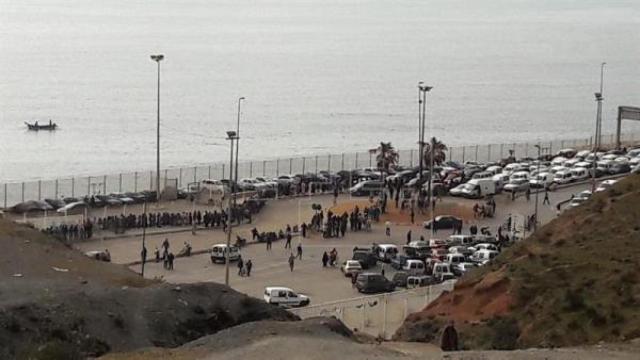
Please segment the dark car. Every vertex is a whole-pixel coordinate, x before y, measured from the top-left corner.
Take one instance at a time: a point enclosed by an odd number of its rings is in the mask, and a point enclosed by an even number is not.
[[[391,260],[391,265],[394,269],[398,270],[402,268],[408,259],[412,259],[408,256],[404,255],[398,255]]]
[[[452,229],[457,227],[461,227],[463,223],[462,219],[456,217],[451,215],[443,215],[435,217],[435,230],[444,229]],[[426,229],[431,229],[432,225],[432,221],[430,220],[423,223]]]
[[[616,163],[609,168],[609,173],[613,175],[627,173],[631,171],[631,167],[627,164],[623,163]]]
[[[393,276],[392,280],[391,280],[396,286],[397,287],[406,287],[407,285],[407,279],[410,275],[406,272],[402,271],[397,271]]]
[[[381,293],[394,291],[396,286],[395,284],[380,273],[361,273],[357,275],[356,284],[356,288],[359,292],[364,293]]]
[[[63,200],[57,199],[44,199],[45,202],[49,204],[52,208],[56,210],[60,208],[65,206],[66,204]]]
[[[371,267],[375,267],[377,263],[377,259],[375,255],[369,250],[358,249],[353,252],[352,260],[358,261],[361,265],[363,269],[368,269]]]

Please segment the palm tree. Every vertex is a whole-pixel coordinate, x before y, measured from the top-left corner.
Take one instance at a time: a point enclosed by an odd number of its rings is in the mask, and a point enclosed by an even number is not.
[[[430,167],[431,161],[431,145],[433,144],[434,151],[433,156],[433,161],[435,165],[440,165],[445,162],[446,158],[446,152],[448,149],[446,145],[440,141],[433,137],[430,142],[424,145],[424,149],[423,160],[427,168]]]
[[[377,155],[376,156],[377,167],[382,171],[388,173],[390,168],[394,166],[398,163],[399,159],[399,155],[396,149],[392,146],[391,142],[381,142],[376,151]]]

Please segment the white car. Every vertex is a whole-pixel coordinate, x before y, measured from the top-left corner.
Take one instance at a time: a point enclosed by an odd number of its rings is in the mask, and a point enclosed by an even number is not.
[[[569,205],[571,207],[576,207],[582,204],[588,200],[591,196],[592,195],[591,191],[587,190],[585,190],[576,195],[571,201]]]
[[[474,253],[471,257],[472,261],[473,261],[481,265],[484,265],[499,255],[498,251],[493,250],[483,249],[484,250],[479,250]]]
[[[600,192],[605,191],[613,186],[619,180],[612,179],[608,179],[610,180],[605,180],[601,182],[595,190],[595,192]]]
[[[73,202],[66,205],[56,210],[57,213],[63,214],[80,213],[84,211],[84,210],[88,208],[88,206],[85,202],[81,201],[77,201],[79,202]]]
[[[362,271],[362,267],[359,261],[355,260],[348,260],[342,263],[341,270],[345,276],[350,277]]]
[[[229,261],[235,261],[239,260],[240,256],[240,252],[238,247],[234,246],[229,246],[229,247],[225,244],[216,244],[211,248],[210,252],[211,262],[214,263],[219,262],[226,263],[227,251],[229,254]]]
[[[541,172],[533,177],[533,178],[529,180],[531,188],[545,188],[550,185],[553,181],[553,174],[552,174],[548,172]]]
[[[264,293],[264,299],[267,303],[283,307],[300,307],[308,305],[310,301],[309,297],[305,295],[295,293],[294,291],[288,288],[284,287],[266,287]]]

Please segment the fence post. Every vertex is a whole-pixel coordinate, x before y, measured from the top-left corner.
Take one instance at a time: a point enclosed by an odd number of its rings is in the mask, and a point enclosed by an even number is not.
[[[279,159],[280,158],[276,159],[276,177],[280,176],[279,175]],[[291,161],[290,163],[290,169],[291,167]]]
[[[120,173],[119,176],[119,190],[118,190],[121,194],[122,190],[122,173]]]
[[[413,149],[411,149],[410,152],[410,166],[413,166]]]
[[[263,165],[262,169],[263,167],[262,176],[265,177],[266,177],[266,160],[263,160]]]
[[[250,164],[249,167],[249,176],[250,178],[254,176],[252,175],[253,171],[253,163],[252,161],[248,164]]]
[[[512,146],[513,151],[513,155],[516,159],[518,158],[516,154],[516,143],[513,143]]]
[[[71,197],[75,197],[75,178],[72,177],[71,182]]]
[[[107,181],[107,177],[105,174],[103,177],[103,194],[105,194],[105,196],[107,192],[106,189]]]
[[[525,143],[525,158],[528,158],[529,154],[529,147],[528,143],[529,142]]]
[[[477,144],[475,147],[475,157],[474,161],[476,161],[477,163],[478,159],[478,150],[479,146]]]
[[[23,181],[21,184],[21,198],[23,203],[25,200],[25,195],[24,197],[25,189],[25,184]]]
[[[354,169],[357,169],[358,167],[358,152],[356,152],[355,155],[355,164]]]
[[[329,154],[328,157],[327,165],[328,164],[327,170],[330,175],[331,171],[331,154]]]
[[[466,148],[464,145],[462,148],[462,161],[463,165],[465,162],[465,158]]]
[[[386,294],[382,297],[384,298],[383,309],[383,322],[382,335],[383,339],[386,339],[387,321],[387,307],[388,297]]]
[[[6,183],[4,185],[4,209],[8,208],[7,207],[7,189],[8,187]]]
[[[305,172],[306,162],[306,158],[304,157],[303,156],[302,172],[303,176]]]
[[[153,173],[154,175],[153,171],[150,171],[150,179],[149,188],[150,190],[153,189],[154,180],[153,180],[154,178]],[[160,189],[155,189],[159,192],[160,192]]]
[[[55,185],[54,198],[57,199],[58,197],[59,188],[58,185],[58,179],[55,179]]]
[[[225,163],[222,163],[222,179],[226,178],[225,177]]]
[[[344,159],[345,155],[343,152],[341,155],[341,171],[344,171]]]
[[[490,162],[492,161],[491,154],[491,144],[488,144],[488,150],[487,161]]]
[[[292,174],[292,158],[290,158],[289,161],[289,174]]]
[[[182,177],[182,169],[180,166],[179,171],[179,176],[178,183],[178,187],[181,187]]]
[[[197,181],[197,166],[194,166],[194,170],[193,183],[196,183]]]
[[[42,200],[41,199],[41,180],[38,180],[38,201]]]
[[[315,173],[317,176],[318,170],[318,155],[316,155],[315,158]]]
[[[138,186],[138,173],[136,172],[134,172],[134,192],[137,192]]]
[[[211,179],[211,165],[209,165],[208,168],[208,179]]]

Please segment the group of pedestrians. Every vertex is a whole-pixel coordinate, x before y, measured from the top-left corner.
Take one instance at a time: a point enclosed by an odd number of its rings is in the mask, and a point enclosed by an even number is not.
[[[168,212],[158,213],[136,214],[132,213],[128,215],[123,214],[97,218],[96,222],[99,228],[103,230],[108,230],[120,233],[126,230],[146,227],[189,226],[195,225],[207,228],[212,227],[221,227],[225,230],[228,219],[227,213],[223,210],[219,211],[206,211],[202,212],[199,210],[192,212]]]
[[[89,220],[88,220],[74,224],[65,224],[53,225],[46,228],[42,230],[43,232],[51,235],[61,240],[66,241],[70,241],[91,239],[93,235],[93,223]]]
[[[250,277],[253,266],[253,263],[251,259],[247,260],[246,263],[244,261],[241,256],[238,260],[237,264],[238,270],[238,275],[242,277],[246,275],[248,277]]]

